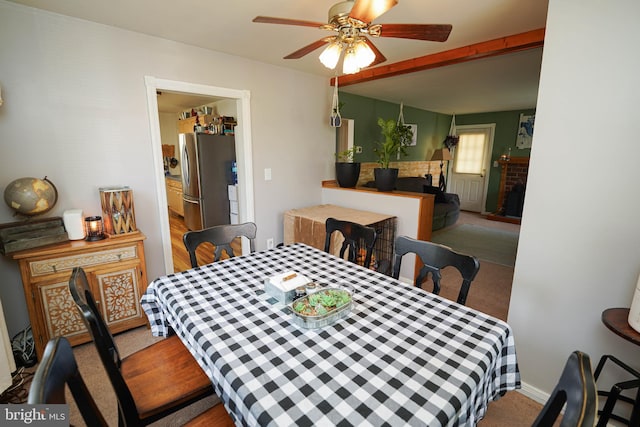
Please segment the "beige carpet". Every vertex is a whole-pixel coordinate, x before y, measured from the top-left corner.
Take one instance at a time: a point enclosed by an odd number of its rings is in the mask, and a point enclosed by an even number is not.
[[[500,230],[473,224],[462,224],[434,232],[432,237],[432,241],[449,247],[461,252],[474,255],[479,259],[498,264],[514,267],[516,256],[519,237],[519,233]]]
[[[467,305],[504,320],[507,316],[513,270],[513,268],[481,261],[481,268],[469,294]],[[99,406],[110,425],[117,426],[117,408],[114,394],[93,344],[90,343],[73,348],[82,374]],[[491,403],[485,418],[477,425],[481,427],[509,427],[530,426],[541,409],[541,405],[513,390],[500,399]],[[123,357],[152,343],[159,338],[152,337],[149,329],[142,327],[117,335],[115,339]],[[152,425],[157,426],[179,426],[215,403],[218,397],[210,397]],[[457,295],[457,289],[450,289],[445,285],[458,272],[445,270],[443,277],[443,288],[442,295],[454,299]],[[84,424],[72,399],[68,396],[70,404],[70,420],[72,425],[80,426]],[[462,220],[468,223],[478,222],[484,224],[486,220],[472,214],[462,214]],[[495,226],[513,230],[513,225],[496,223]]]

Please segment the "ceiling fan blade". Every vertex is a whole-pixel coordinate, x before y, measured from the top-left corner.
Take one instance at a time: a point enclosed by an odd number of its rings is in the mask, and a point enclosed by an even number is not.
[[[452,29],[452,25],[446,24],[382,24],[379,36],[382,37],[389,37],[411,39],[430,41],[443,42],[447,40]]]
[[[301,26],[312,27],[316,28],[320,28],[327,23],[322,23],[310,21],[283,18],[260,16],[256,16],[252,22],[260,23],[279,24]]]
[[[375,55],[374,61],[367,67],[371,67],[379,64],[386,61],[386,58],[381,52],[367,37],[363,37],[363,38],[367,45],[371,48]]]
[[[326,44],[331,41],[334,37],[328,37],[314,42],[288,55],[283,58],[286,59],[298,59],[310,53]]]
[[[366,23],[369,23],[395,6],[399,2],[396,0],[356,0],[349,14],[349,17]]]

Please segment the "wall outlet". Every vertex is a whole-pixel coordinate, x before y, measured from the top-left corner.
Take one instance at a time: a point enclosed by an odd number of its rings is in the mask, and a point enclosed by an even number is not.
[[[359,154],[360,153],[362,153],[362,146],[355,146],[355,152]]]
[[[272,238],[270,238],[266,240],[267,249],[273,249],[274,247],[274,239]]]

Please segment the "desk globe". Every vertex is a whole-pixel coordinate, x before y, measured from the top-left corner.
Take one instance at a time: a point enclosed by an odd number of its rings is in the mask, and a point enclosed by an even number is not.
[[[52,182],[45,177],[42,179],[30,177],[23,177],[15,180],[8,184],[4,192],[4,199],[7,205],[17,213],[27,216],[34,216],[43,214],[51,210],[56,204],[58,197],[57,189]]]

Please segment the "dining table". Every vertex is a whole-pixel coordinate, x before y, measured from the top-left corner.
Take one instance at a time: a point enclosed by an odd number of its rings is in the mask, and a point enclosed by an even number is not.
[[[160,277],[150,283],[140,301],[155,336],[178,335],[211,380],[216,392],[237,426],[474,426],[485,415],[489,403],[521,385],[512,329],[506,322],[301,243],[293,243],[228,259]],[[275,301],[264,292],[266,280],[290,271],[308,278],[320,288],[337,287],[353,290],[353,307],[346,317],[314,330],[294,322],[290,305]]]

